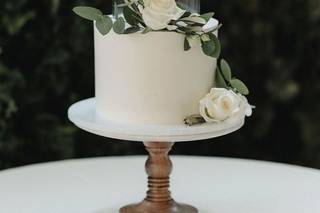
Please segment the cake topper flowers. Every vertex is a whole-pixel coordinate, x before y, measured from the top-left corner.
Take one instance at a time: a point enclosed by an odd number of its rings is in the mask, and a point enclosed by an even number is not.
[[[176,0],[156,0],[158,1],[150,0],[144,0],[144,5],[145,6],[139,5],[139,11],[141,12],[143,20],[147,26],[154,30],[159,30],[168,28],[171,21],[172,20],[177,20],[183,16],[183,15],[186,11],[178,7],[175,1]]]
[[[80,6],[73,9],[74,12],[81,17],[94,22],[98,30],[102,35],[106,35],[113,29],[114,32],[118,34],[128,34],[140,32],[140,33],[145,34],[154,31],[166,31],[179,33],[185,35],[184,43],[182,48],[187,51],[196,46],[201,46],[205,55],[215,58],[219,57],[221,50],[220,43],[215,33],[219,29],[221,25],[211,24],[214,13],[208,13],[201,15],[184,10],[177,5],[175,0],[124,0],[123,4],[114,4],[114,16],[105,15],[101,10],[95,8]],[[123,15],[118,12],[121,7]]]

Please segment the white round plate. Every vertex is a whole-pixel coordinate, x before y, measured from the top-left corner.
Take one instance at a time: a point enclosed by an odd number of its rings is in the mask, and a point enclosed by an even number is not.
[[[216,123],[207,123],[190,127],[182,123],[175,125],[145,125],[121,123],[113,121],[109,121],[99,118],[96,113],[95,98],[91,98],[76,103],[71,106],[68,111],[68,117],[75,125],[84,130],[101,136],[124,140],[137,141],[150,141],[173,142],[193,141],[207,139],[217,137],[231,133],[241,128],[244,123],[244,117],[240,118],[237,122],[230,123],[226,122]]]

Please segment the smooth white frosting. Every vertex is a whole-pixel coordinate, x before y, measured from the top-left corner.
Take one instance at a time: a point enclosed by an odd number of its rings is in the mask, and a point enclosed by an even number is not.
[[[153,124],[177,124],[182,123],[184,118],[189,115],[195,114],[199,114],[199,100],[207,94],[214,85],[214,80],[216,65],[216,59],[206,56],[202,51],[200,46],[187,51],[183,50],[184,42],[184,35],[173,32],[151,32],[144,35],[140,33],[125,35],[118,35],[111,31],[107,36],[102,36],[95,27],[94,33],[95,43],[95,86],[97,110],[98,116],[108,120],[118,121],[122,123]]]

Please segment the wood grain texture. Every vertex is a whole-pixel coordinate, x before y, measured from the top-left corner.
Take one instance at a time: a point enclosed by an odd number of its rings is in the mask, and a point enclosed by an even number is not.
[[[172,171],[172,163],[170,159],[168,154],[174,144],[175,143],[151,142],[145,142],[144,144],[149,154],[148,160],[147,160],[145,165],[148,176],[148,186],[149,190],[147,192],[146,198],[140,203],[126,206],[120,209],[120,213],[198,213],[197,209],[191,206],[184,204],[180,204],[176,202],[172,199],[171,194],[169,190],[170,182],[170,175]]]

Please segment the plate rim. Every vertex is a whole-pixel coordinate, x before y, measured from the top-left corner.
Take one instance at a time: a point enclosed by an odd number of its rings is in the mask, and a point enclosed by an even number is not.
[[[164,124],[160,125],[152,124],[137,124],[121,123],[114,121],[102,119],[96,112],[95,102],[95,98],[89,98],[77,102],[71,105],[68,110],[68,119],[72,122],[79,128],[91,133],[110,138],[132,141],[152,141],[175,142],[195,141],[218,137],[229,134],[238,130],[245,124],[245,117],[241,118],[235,123],[230,123],[224,122],[218,123],[209,123],[193,126],[188,126],[184,124],[170,124],[166,125]]]

